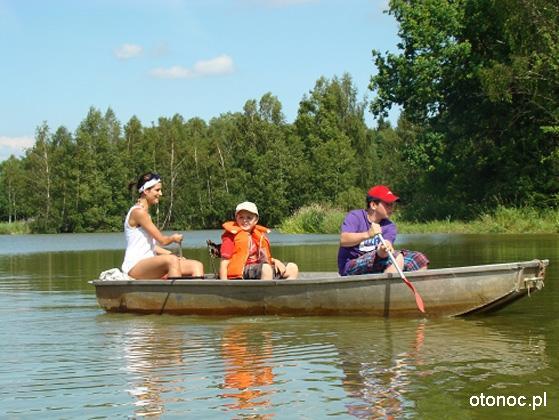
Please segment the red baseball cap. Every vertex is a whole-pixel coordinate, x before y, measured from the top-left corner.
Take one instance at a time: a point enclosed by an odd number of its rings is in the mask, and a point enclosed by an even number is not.
[[[391,203],[401,199],[393,193],[387,186],[381,185],[377,185],[370,188],[367,194],[369,198],[386,202]]]

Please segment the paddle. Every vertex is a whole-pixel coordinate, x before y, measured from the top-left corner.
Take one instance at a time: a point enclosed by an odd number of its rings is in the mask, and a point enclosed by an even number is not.
[[[397,270],[399,275],[406,285],[413,291],[417,306],[419,310],[423,313],[425,313],[424,304],[422,299],[415,287],[405,276],[402,270],[398,265],[395,258],[392,253],[388,248],[387,244],[381,233],[377,233],[378,236],[383,246],[385,247],[389,257],[393,265]]]

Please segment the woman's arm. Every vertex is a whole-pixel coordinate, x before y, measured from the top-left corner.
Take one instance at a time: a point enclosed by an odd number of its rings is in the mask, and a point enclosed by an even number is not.
[[[159,255],[168,255],[173,253],[171,251],[166,249],[159,246],[156,246],[155,249],[156,254]]]
[[[164,246],[176,242],[178,243],[182,241],[182,234],[174,234],[169,236],[162,234],[158,228],[154,225],[148,213],[145,209],[136,208],[132,212],[130,217],[129,222],[131,226],[140,226],[144,229],[159,243]]]

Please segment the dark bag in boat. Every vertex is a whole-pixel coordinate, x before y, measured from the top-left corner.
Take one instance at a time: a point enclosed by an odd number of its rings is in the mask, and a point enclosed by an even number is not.
[[[210,240],[206,241],[208,249],[208,250],[210,257],[215,258],[220,258],[221,256],[221,244],[217,244]]]

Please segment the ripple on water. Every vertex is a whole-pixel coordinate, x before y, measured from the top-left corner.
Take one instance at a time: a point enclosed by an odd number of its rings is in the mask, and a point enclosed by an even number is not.
[[[361,418],[415,416],[433,418],[468,410],[464,406],[471,394],[495,390],[521,396],[527,386],[536,391],[557,382],[557,362],[549,357],[557,352],[557,344],[551,341],[543,328],[517,317],[513,324],[507,316],[469,320],[388,320],[364,317],[346,318],[235,317],[227,318],[119,315],[108,315],[99,310],[93,294],[67,290],[44,290],[46,283],[42,283],[40,291],[26,289],[30,283],[24,277],[8,285],[0,280],[0,314],[3,321],[3,338],[0,342],[0,417],[131,417],[167,415],[181,417],[283,417],[310,418],[330,416],[351,416]],[[545,328],[559,328],[551,320]]]

